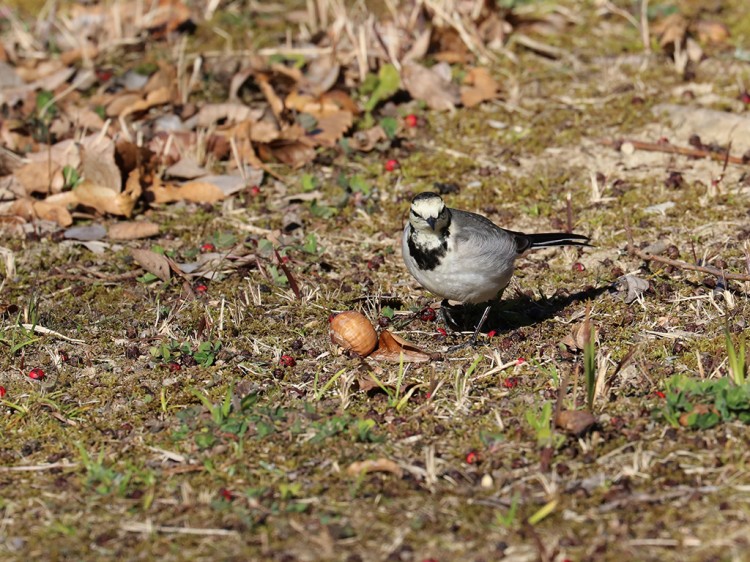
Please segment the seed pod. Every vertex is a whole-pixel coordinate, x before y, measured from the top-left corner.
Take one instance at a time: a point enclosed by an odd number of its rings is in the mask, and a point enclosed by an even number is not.
[[[377,342],[377,335],[370,321],[361,313],[354,311],[345,311],[333,317],[330,323],[330,333],[332,341],[345,349],[350,350],[363,357],[368,355],[375,349]]]

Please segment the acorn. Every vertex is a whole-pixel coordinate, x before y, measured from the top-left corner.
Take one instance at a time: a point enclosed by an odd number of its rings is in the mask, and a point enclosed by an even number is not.
[[[331,339],[334,343],[363,357],[367,356],[375,349],[378,340],[377,335],[370,321],[361,313],[354,311],[345,311],[333,317],[330,323],[330,331]]]

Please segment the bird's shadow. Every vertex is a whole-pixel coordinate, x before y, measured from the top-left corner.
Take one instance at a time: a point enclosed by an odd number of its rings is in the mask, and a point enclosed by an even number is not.
[[[574,293],[563,295],[555,295],[549,298],[543,297],[536,300],[522,294],[517,296],[493,302],[488,317],[480,332],[486,333],[490,331],[503,332],[537,324],[556,315],[566,307],[576,302],[585,302],[612,290],[612,286],[608,285],[603,287],[595,288],[591,287]],[[448,305],[444,303],[441,309],[447,326],[454,331],[474,331],[488,303],[453,305]]]

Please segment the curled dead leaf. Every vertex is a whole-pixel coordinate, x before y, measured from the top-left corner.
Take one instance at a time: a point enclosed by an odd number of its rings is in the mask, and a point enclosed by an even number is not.
[[[373,150],[378,143],[386,139],[387,136],[384,130],[379,124],[369,129],[355,132],[348,141],[350,147],[354,150],[366,152]]]
[[[490,74],[487,68],[481,67],[470,69],[464,80],[464,84],[461,88],[461,100],[464,106],[469,107],[475,106],[482,102],[492,100],[497,96],[498,89],[498,84]]]
[[[556,425],[568,433],[572,435],[578,436],[583,434],[591,428],[596,422],[596,417],[587,411],[579,410],[563,410],[556,416],[555,421]]]
[[[130,240],[141,239],[159,235],[159,225],[148,221],[134,221],[132,222],[124,222],[116,223],[109,227],[107,235],[110,240]]]
[[[217,186],[211,183],[200,181],[193,181],[181,185],[169,184],[162,184],[156,182],[146,190],[150,201],[157,204],[184,200],[199,203],[213,203],[224,199],[224,192]]]
[[[451,110],[461,101],[460,97],[459,88],[448,79],[444,78],[436,69],[425,67],[417,63],[412,62],[403,66],[401,76],[403,86],[414,99],[425,101],[430,108],[440,111]]]
[[[386,458],[380,458],[354,462],[347,469],[347,473],[349,476],[356,477],[362,474],[374,472],[385,472],[393,474],[398,478],[403,477],[403,469],[395,462]]]
[[[369,355],[369,358],[377,361],[400,362],[426,362],[430,360],[430,356],[414,344],[394,334],[387,330],[383,330],[379,336],[378,347],[374,352]]]
[[[164,255],[156,253],[150,250],[140,249],[132,249],[131,254],[136,262],[148,272],[165,282],[170,279],[170,265],[168,260]]]
[[[129,217],[131,216],[137,197],[133,198],[129,193],[116,193],[108,187],[96,184],[89,181],[83,181],[73,189],[72,193],[75,197],[77,204],[92,208],[98,213]]]
[[[570,349],[573,350],[583,350],[589,339],[590,333],[589,329],[593,329],[590,325],[585,322],[581,322],[572,326],[570,333],[563,338],[562,343]]]
[[[32,161],[20,167],[14,171],[14,176],[21,184],[29,195],[35,193],[40,194],[59,193],[63,188],[65,183],[61,167],[55,164],[50,165],[48,162]]]

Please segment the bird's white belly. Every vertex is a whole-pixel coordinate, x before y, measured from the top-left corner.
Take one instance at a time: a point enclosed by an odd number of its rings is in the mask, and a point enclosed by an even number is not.
[[[455,268],[444,262],[431,271],[422,271],[416,267],[409,268],[419,283],[432,292],[444,298],[461,302],[478,303],[496,299],[501,291],[506,287],[512,275],[512,267],[498,267],[496,261],[494,268],[490,269],[487,263],[475,263],[470,267]]]

